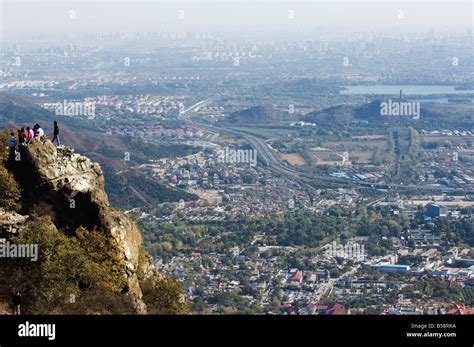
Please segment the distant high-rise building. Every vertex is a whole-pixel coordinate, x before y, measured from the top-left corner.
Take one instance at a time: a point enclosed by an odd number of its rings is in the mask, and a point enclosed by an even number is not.
[[[434,204],[428,204],[426,207],[427,212],[426,214],[431,217],[433,218],[440,217],[446,217],[447,215],[447,209],[445,206]]]

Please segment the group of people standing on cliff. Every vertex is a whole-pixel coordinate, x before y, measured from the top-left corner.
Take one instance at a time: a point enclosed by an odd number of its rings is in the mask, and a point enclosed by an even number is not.
[[[10,153],[10,157],[13,158],[15,157],[15,152],[18,146],[22,146],[27,145],[35,141],[39,141],[44,142],[46,139],[44,131],[40,124],[36,123],[32,128],[28,127],[19,129],[17,131],[17,137],[13,131],[10,134],[8,145]],[[60,146],[59,133],[59,129],[57,121],[54,121],[54,125],[53,136],[52,142]]]

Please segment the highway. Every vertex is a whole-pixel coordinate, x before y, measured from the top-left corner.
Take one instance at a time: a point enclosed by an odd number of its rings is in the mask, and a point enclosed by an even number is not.
[[[180,113],[180,116],[186,115],[187,113],[192,112],[196,112],[200,109],[199,108],[210,103],[212,101],[209,99],[205,99],[207,100],[203,100],[195,104],[184,110]]]
[[[263,159],[270,169],[285,175],[296,178],[314,180],[336,184],[354,186],[365,188],[375,189],[416,190],[428,192],[458,192],[464,194],[474,194],[474,190],[466,190],[462,188],[438,187],[429,185],[425,185],[384,183],[376,183],[366,182],[354,179],[337,178],[335,177],[311,174],[300,171],[286,165],[269,149],[264,140],[245,132],[235,130],[202,123],[195,122],[188,119],[188,123],[193,126],[197,127],[209,132],[220,133],[243,138],[249,142],[257,151],[259,158]]]

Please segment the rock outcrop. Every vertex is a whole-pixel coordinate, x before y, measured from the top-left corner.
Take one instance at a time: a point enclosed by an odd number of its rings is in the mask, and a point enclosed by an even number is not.
[[[21,230],[22,226],[25,222],[29,216],[24,216],[17,213],[16,212],[6,211],[0,207],[0,243],[4,239],[8,238],[13,234],[15,234]]]
[[[127,286],[123,291],[132,297],[137,313],[146,313],[146,307],[142,299],[142,295],[137,275],[141,240],[141,235],[135,223],[121,211],[111,208],[104,187],[104,177],[100,166],[87,158],[74,152],[72,148],[62,147],[55,147],[50,141],[34,143],[20,148],[20,160],[14,164],[13,171],[23,191],[23,205],[30,208],[23,213],[29,213],[37,211],[50,215],[55,225],[66,232],[73,232],[80,226],[90,229],[95,229],[106,234],[111,240],[111,245],[116,248],[117,253],[126,265],[122,272],[127,280]]]

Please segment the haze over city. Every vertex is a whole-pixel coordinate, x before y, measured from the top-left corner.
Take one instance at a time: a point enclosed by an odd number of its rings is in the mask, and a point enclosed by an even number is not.
[[[142,2],[110,1],[95,2],[89,1],[15,1],[3,0],[2,5],[2,25],[3,37],[8,39],[18,35],[59,34],[103,32],[134,32],[175,30],[180,31],[199,31],[216,32],[232,36],[263,37],[275,39],[303,39],[320,36],[326,32],[338,33],[342,36],[363,31],[379,32],[393,36],[398,34],[432,32],[440,33],[465,32],[472,28],[472,7],[469,1],[463,2],[396,2],[386,1],[378,2],[370,1],[366,2],[352,1],[345,2],[303,1],[274,2],[262,1],[149,1]]]
[[[101,324],[112,316],[149,315],[139,324],[163,327],[168,315],[189,315],[199,323],[203,315],[312,316],[310,322],[323,332],[332,328],[348,337],[358,335],[380,343],[388,337],[403,343],[439,339],[453,345],[464,339],[474,307],[474,87],[472,37],[473,2],[463,1],[73,1],[1,1],[0,5],[0,126],[0,240],[0,313],[6,315],[64,315],[64,322],[73,322],[69,315],[79,315],[89,330],[101,327],[84,316],[100,314]],[[20,323],[17,334],[21,341],[38,333],[38,326]],[[412,316],[429,316],[426,326]]]

